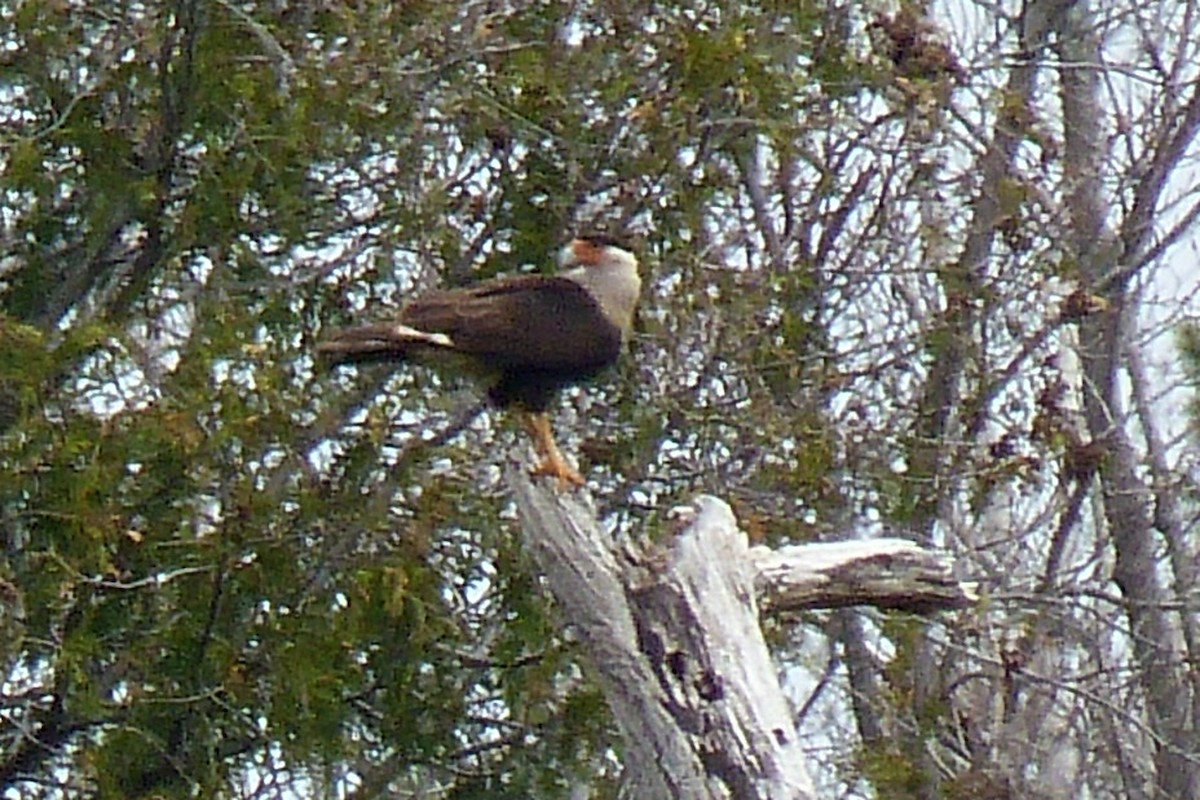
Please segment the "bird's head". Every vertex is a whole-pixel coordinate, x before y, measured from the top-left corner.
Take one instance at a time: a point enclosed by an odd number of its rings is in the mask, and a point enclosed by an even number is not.
[[[559,252],[561,275],[582,285],[598,301],[605,312],[627,335],[632,326],[633,314],[640,291],[641,282],[638,272],[638,261],[632,252],[612,238],[604,236],[576,237]]]
[[[571,271],[598,268],[607,271],[637,273],[638,262],[632,252],[615,238],[597,235],[576,238],[562,248],[559,254],[559,264],[562,269]]]

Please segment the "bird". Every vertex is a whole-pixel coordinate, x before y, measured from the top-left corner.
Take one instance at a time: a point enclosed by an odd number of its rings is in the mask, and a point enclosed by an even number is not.
[[[500,408],[518,411],[540,459],[531,473],[556,478],[560,488],[585,485],[585,479],[565,458],[555,440],[548,411],[562,388],[588,382],[617,362],[628,343],[641,288],[638,260],[630,249],[611,235],[586,235],[574,238],[558,252],[559,273],[552,275],[534,274],[493,278],[466,287],[426,291],[403,305],[393,321],[335,330],[317,346],[317,355],[332,365],[380,362],[412,362],[443,370],[464,369],[483,383],[489,402]]]

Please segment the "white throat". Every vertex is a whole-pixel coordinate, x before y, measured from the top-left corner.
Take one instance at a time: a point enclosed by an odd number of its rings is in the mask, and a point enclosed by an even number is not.
[[[636,258],[628,252],[613,248],[608,251],[605,263],[587,267],[578,266],[565,271],[561,275],[582,285],[597,300],[606,316],[621,329],[623,338],[627,337],[632,328],[634,312],[639,297],[641,285]]]

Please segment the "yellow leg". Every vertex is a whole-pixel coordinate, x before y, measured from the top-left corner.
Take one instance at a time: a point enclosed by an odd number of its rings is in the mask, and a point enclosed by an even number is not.
[[[536,476],[547,475],[557,477],[561,489],[567,485],[582,486],[586,483],[584,477],[567,462],[555,442],[548,414],[543,412],[525,414],[525,421],[541,461],[531,472]]]

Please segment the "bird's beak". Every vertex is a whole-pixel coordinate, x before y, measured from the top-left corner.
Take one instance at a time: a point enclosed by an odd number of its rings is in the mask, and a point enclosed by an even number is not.
[[[576,250],[577,240],[573,240],[561,248],[558,253],[558,260],[560,268],[567,268],[576,265],[578,261],[578,256]]]

